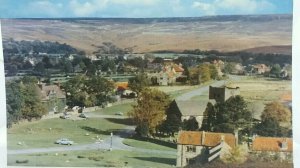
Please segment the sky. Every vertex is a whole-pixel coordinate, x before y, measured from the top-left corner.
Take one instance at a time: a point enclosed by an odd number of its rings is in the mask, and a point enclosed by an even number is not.
[[[121,17],[138,18],[161,17],[195,17],[211,15],[235,15],[258,14],[292,14],[292,0],[0,0],[0,18],[62,18],[85,17]]]

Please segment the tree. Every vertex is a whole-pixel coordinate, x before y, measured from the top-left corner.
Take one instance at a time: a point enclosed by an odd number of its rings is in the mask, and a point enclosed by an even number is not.
[[[182,123],[181,118],[182,114],[180,112],[177,107],[177,105],[175,101],[172,101],[172,102],[167,109],[166,112],[167,117],[165,121],[161,125],[159,130],[164,133],[171,134],[174,136],[174,133],[179,131],[182,126]]]
[[[277,121],[273,118],[267,118],[263,120],[262,121],[262,122],[258,124],[254,127],[254,132],[258,134],[259,135],[264,136],[268,136],[273,137],[280,136],[280,126],[278,122],[279,121]]]
[[[211,80],[211,74],[210,70],[209,65],[205,64],[201,64],[199,68],[201,77],[201,83],[207,82],[207,81]]]
[[[276,76],[276,77],[280,77],[281,69],[280,65],[279,64],[275,64],[271,69],[270,74],[272,74]]]
[[[38,87],[36,84],[37,79],[34,77],[23,77],[25,78],[21,79],[22,82],[20,86],[20,91],[24,102],[21,107],[22,118],[28,119],[30,122],[33,118],[37,119],[41,119],[40,118],[47,113],[47,111],[40,99],[39,94],[37,88]]]
[[[211,64],[209,65],[210,77],[212,79],[217,79],[219,76],[218,71],[215,65]]]
[[[229,74],[233,73],[235,66],[234,68],[234,63],[230,62],[226,62],[224,68],[224,73]]]
[[[165,115],[165,111],[167,107],[168,107],[170,103],[169,96],[165,93],[161,91],[154,89],[152,89],[146,88],[142,90],[138,96],[137,103],[136,105],[133,105],[133,110],[129,112],[129,115],[134,121],[137,126],[137,128],[142,128],[148,132],[145,133],[137,132],[144,135],[147,135],[152,134],[156,132],[156,128],[163,122]],[[143,128],[146,126],[148,129]]]
[[[195,131],[199,129],[198,123],[195,117],[191,117],[190,119],[186,120],[183,121],[183,130],[191,131]]]
[[[64,87],[66,91],[67,95],[67,104],[70,106],[78,106],[82,107],[86,106],[88,107],[93,106],[97,106],[102,105],[102,104],[111,100],[111,95],[113,91],[114,87],[114,86],[113,82],[109,81],[106,79],[102,77],[96,76],[86,77],[88,76],[78,75],[80,76],[76,76],[65,83]]]
[[[147,75],[144,73],[140,73],[133,78],[129,79],[129,83],[128,85],[130,89],[138,93],[142,91],[144,88],[149,86],[151,82],[150,79],[148,79]]]
[[[86,105],[85,104],[84,102],[87,96],[87,94],[85,91],[85,83],[86,77],[81,75],[77,75],[79,76],[76,76],[65,83],[64,86],[63,86],[67,94],[66,93],[67,99],[67,105],[72,106],[78,106],[82,107]]]
[[[247,109],[247,105],[243,97],[239,96],[234,96],[222,103],[218,103],[212,108],[210,112],[211,114],[208,115],[208,120],[211,122],[209,123],[213,132],[226,132],[231,133],[238,129],[245,129],[249,127],[250,126],[249,122],[251,119],[251,112]]]
[[[64,71],[66,74],[69,73],[73,72],[73,68],[72,63],[68,60],[67,59],[64,63],[64,68],[63,66]]]
[[[273,119],[275,121],[279,123],[284,122],[291,122],[291,111],[281,103],[275,101],[267,104],[266,105],[263,112],[261,116],[262,121],[269,119]]]
[[[22,117],[21,109],[23,102],[23,101],[20,89],[21,89],[19,83],[15,81],[11,81],[6,83],[6,98],[7,116],[7,126],[8,128],[12,126],[12,124],[18,122]]]
[[[34,71],[37,73],[41,74],[45,74],[46,70],[45,72],[45,67],[43,63],[41,62],[40,62],[36,64],[34,68]]]
[[[189,73],[189,77],[190,77],[189,79],[191,84],[194,85],[200,84],[200,72],[198,68],[190,68],[188,69]]]
[[[48,56],[44,56],[46,57],[43,57],[42,62],[43,63],[45,68],[48,69],[52,67],[53,66],[50,61],[50,58]]]

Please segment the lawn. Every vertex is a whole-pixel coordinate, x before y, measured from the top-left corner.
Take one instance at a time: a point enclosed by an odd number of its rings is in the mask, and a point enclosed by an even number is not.
[[[132,104],[134,103],[123,103],[125,104],[114,105],[110,107],[107,107],[103,109],[98,110],[92,113],[99,113],[99,112],[104,114],[111,115],[109,114],[113,115],[118,112],[123,112],[125,114],[132,109]]]
[[[53,142],[56,140],[63,137],[73,140],[75,144],[86,144],[95,142],[95,138],[98,134],[102,138],[109,136],[111,131],[115,131],[123,128],[127,125],[120,123],[114,122],[107,119],[99,119],[77,120],[73,121],[67,119],[67,120],[56,118],[58,119],[50,119],[31,122],[22,123],[14,125],[13,128],[8,129],[8,149],[20,149],[40,147],[49,147],[58,146]],[[17,145],[20,141],[23,145]],[[86,134],[89,133],[88,137]]]
[[[172,167],[176,164],[176,155],[171,155],[155,153],[144,153],[140,152],[128,151],[114,150],[110,152],[108,151],[90,150],[92,151],[77,151],[67,152],[51,153],[47,153],[24,155],[9,155],[8,160],[8,165],[19,166],[50,166],[61,167],[59,166],[68,167],[72,166],[77,167],[121,167],[125,166],[132,167],[153,167],[157,168]],[[28,160],[28,163],[24,163],[20,164],[16,163],[16,160]]]
[[[157,143],[152,142],[144,140],[128,138],[129,139],[125,139],[124,138],[123,143],[129,146],[140,148],[147,149],[159,150],[168,151],[176,151],[176,149],[174,148],[162,145],[161,145]]]

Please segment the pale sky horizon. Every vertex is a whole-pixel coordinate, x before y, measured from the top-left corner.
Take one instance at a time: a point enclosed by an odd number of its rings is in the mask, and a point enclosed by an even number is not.
[[[293,8],[293,0],[20,0],[0,0],[0,18],[65,18],[88,17],[115,18],[131,18],[176,17],[197,17],[215,15],[249,15],[272,14],[292,14]]]

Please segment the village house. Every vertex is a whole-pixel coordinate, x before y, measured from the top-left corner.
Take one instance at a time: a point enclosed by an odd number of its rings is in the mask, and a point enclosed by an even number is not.
[[[218,74],[218,76],[223,76],[222,68],[223,70],[224,68],[224,62],[221,60],[215,60],[211,63],[216,67]]]
[[[137,95],[137,93],[130,90],[128,86],[128,82],[115,82],[115,88],[116,94],[121,96],[121,98],[135,98]]]
[[[194,162],[209,162],[213,160],[218,157],[222,157],[228,153],[230,149],[234,148],[236,145],[236,138],[233,134],[225,133],[218,133],[199,131],[180,131],[178,136],[177,145],[177,156],[176,167],[183,167]]]
[[[47,85],[44,83],[40,83],[39,81],[38,86],[38,88],[39,94],[41,101],[45,106],[49,113],[50,114],[52,113],[63,112],[64,109],[66,105],[66,96],[64,91],[60,88],[59,84],[55,85]]]
[[[237,62],[234,66],[233,71],[230,73],[233,74],[240,75],[245,74],[245,68],[242,64],[238,63]]]
[[[264,64],[255,64],[257,65],[253,65],[252,73],[255,73],[261,75],[259,74],[264,74],[268,72],[270,72],[271,68],[270,70],[270,67],[269,67]]]
[[[172,63],[169,64],[164,66],[162,71],[161,71],[157,74],[151,76],[155,76],[157,80],[157,84],[161,86],[166,86],[170,85],[175,84],[177,79],[184,76],[183,75],[184,69],[183,70],[181,63],[180,65]]]
[[[216,101],[217,102],[224,102],[229,99],[229,98],[233,96],[240,95],[240,88],[238,87],[232,88],[234,87],[229,87],[225,86],[217,87],[209,86],[209,97],[210,101],[212,99]]]
[[[279,157],[281,161],[282,160],[287,160],[291,161],[292,159],[293,146],[293,142],[292,138],[276,137],[258,137],[254,136],[253,139],[251,151],[254,154],[258,155],[263,154],[267,154],[263,156],[274,157]]]

